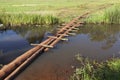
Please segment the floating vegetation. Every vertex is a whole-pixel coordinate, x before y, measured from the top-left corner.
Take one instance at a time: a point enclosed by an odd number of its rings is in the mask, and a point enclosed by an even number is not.
[[[56,17],[52,15],[47,15],[33,14],[21,14],[23,13],[19,14],[11,14],[3,13],[5,14],[1,13],[0,16],[0,23],[1,23],[7,26],[14,26],[29,25],[47,25],[58,24],[60,22],[59,18]]]
[[[112,60],[100,63],[99,63],[95,61],[91,61],[87,58],[80,57],[78,54],[77,58],[80,62],[81,66],[80,68],[76,68],[75,72],[71,78],[69,79],[72,80],[120,80],[120,75],[119,77],[120,73],[120,59],[112,59]]]

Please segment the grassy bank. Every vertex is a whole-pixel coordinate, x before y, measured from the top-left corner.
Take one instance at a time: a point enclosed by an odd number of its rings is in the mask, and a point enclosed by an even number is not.
[[[60,1],[52,0],[30,0],[32,1],[26,0],[0,0],[0,17],[0,22],[1,22],[7,25],[16,25],[27,24],[34,24],[38,23],[41,24],[53,24],[59,22],[59,19],[63,21],[61,22],[68,22],[74,18],[86,12],[97,9],[102,6],[106,6],[104,5],[119,3],[119,1],[117,0],[98,0],[100,1],[92,0],[58,0]],[[54,16],[50,16],[50,14],[54,15]],[[46,16],[41,16],[43,14]],[[5,13],[3,14],[1,14],[1,13]],[[57,17],[54,17],[55,15]],[[46,18],[47,16],[47,20]],[[38,20],[39,19],[41,20]]]
[[[90,18],[89,16],[86,20],[85,19],[86,23],[90,23],[99,24],[97,23],[102,24],[120,24],[120,8],[119,10],[120,4],[116,4],[118,5],[115,5],[107,9],[100,11],[98,11],[97,13],[90,15]]]
[[[77,56],[77,59],[80,61],[81,67],[76,69],[74,74],[73,75],[70,80],[120,80],[120,75],[119,77],[120,73],[120,59],[112,59],[108,61],[100,63],[93,61],[89,61],[89,59],[85,59],[79,56]]]
[[[1,23],[7,26],[14,26],[29,25],[45,25],[58,24],[60,21],[60,19],[52,15],[46,15],[32,14],[28,14],[30,15],[26,14],[22,13],[24,14],[20,13],[22,14],[11,14],[3,13],[1,14],[0,15],[0,23]]]

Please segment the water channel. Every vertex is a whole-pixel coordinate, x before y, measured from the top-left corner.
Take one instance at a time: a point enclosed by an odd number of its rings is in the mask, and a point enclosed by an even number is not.
[[[120,57],[120,25],[86,25],[81,27],[77,33],[77,34],[78,35],[66,37],[70,40],[68,42],[64,41],[59,42],[55,47],[47,52],[45,52],[36,59],[19,75],[14,79],[16,80],[68,80],[73,71],[72,66],[73,66],[77,67],[79,64],[80,63],[76,60],[75,55],[79,54],[84,57],[87,57],[92,60],[103,61],[115,57]],[[23,27],[25,28],[20,27],[18,28],[14,28],[6,30],[0,30],[0,52],[1,50],[0,59],[0,64],[7,64],[18,56],[22,54],[26,51],[33,47],[33,46],[30,45],[30,43],[38,43],[45,39],[47,35],[51,35],[54,34],[55,30],[54,29],[52,29],[56,27],[51,28],[47,27]]]

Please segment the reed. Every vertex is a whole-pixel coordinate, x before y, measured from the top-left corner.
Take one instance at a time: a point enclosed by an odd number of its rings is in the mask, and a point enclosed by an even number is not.
[[[0,23],[1,23],[7,26],[14,26],[29,25],[47,25],[58,24],[60,21],[60,19],[52,15],[47,15],[33,14],[23,14],[25,13],[21,14],[23,13],[17,14],[11,14],[4,13],[0,14]]]
[[[100,63],[99,63],[95,61],[90,61],[89,59],[78,56],[77,58],[80,62],[81,66],[82,67],[76,68],[74,75],[73,73],[73,76],[71,76],[70,80],[120,80],[120,75],[119,77],[120,71],[120,59],[113,59]]]
[[[102,24],[120,24],[120,8],[119,10],[120,5],[114,5],[114,6],[105,10],[97,12],[98,13],[93,14],[89,17],[86,19],[85,18],[86,23],[90,23],[99,24],[97,23]]]
[[[120,24],[120,8],[119,10],[120,5],[118,6],[119,5],[115,6],[110,9],[106,10],[104,14],[105,22],[107,22],[113,24]]]

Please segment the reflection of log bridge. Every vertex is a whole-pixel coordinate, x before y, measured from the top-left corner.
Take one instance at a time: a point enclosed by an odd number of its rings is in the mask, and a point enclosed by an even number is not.
[[[53,48],[53,46],[61,40],[69,40],[63,37],[65,37],[69,35],[75,35],[75,33],[70,33],[73,32],[79,29],[78,27],[82,25],[84,23],[80,22],[80,19],[86,17],[88,13],[86,13],[84,14],[83,15],[78,17],[74,19],[69,23],[64,26],[65,27],[61,27],[61,29],[59,29],[55,36],[48,36],[48,39],[47,39],[39,44],[30,44],[32,45],[36,46],[35,47],[26,52],[22,55],[18,57],[10,63],[4,66],[0,71],[0,80],[2,79],[3,80],[3,79],[6,80],[10,80],[15,77],[15,75],[19,72],[29,63],[42,51],[47,51],[50,49],[48,48]]]

